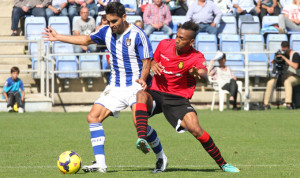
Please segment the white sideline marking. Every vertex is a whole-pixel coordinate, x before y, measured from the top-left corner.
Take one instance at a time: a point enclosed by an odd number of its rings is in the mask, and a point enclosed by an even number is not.
[[[44,169],[45,168],[57,168],[57,166],[0,166],[0,169],[25,169],[40,168]],[[237,167],[299,167],[300,165],[292,164],[279,165],[273,164],[269,164],[271,165],[234,165]],[[218,166],[216,165],[171,165],[167,167],[170,168],[181,168],[190,167],[195,168],[200,167],[213,167],[218,168]],[[153,167],[154,169],[154,165],[148,165],[142,166],[138,165],[134,166],[135,165],[128,166],[120,165],[117,165],[113,166],[108,166],[108,168],[151,168]]]

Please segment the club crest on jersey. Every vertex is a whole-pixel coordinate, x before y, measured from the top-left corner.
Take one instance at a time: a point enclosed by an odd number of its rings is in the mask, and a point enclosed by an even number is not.
[[[205,66],[206,66],[206,62],[205,60],[202,64]]]
[[[185,66],[183,66],[183,62],[181,61],[180,63],[179,61],[178,68],[181,69]]]
[[[128,48],[131,44],[131,39],[130,38],[126,38],[125,43],[125,44]]]

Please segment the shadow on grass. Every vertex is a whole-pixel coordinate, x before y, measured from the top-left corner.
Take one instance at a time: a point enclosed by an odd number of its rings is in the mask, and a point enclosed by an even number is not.
[[[181,168],[166,168],[168,169],[164,172],[217,172],[222,170],[219,169],[197,169]],[[152,174],[153,168],[142,168],[140,169],[124,169],[117,171],[112,171],[115,172],[130,171],[150,171]],[[110,172],[109,170],[108,172]]]

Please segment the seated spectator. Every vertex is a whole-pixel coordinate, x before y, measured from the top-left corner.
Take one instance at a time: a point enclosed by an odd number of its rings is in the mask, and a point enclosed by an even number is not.
[[[257,6],[260,7],[260,18],[262,22],[263,17],[267,15],[267,14],[271,15],[275,15],[276,16],[280,14],[280,9],[277,3],[277,0],[258,0],[257,2]]]
[[[153,3],[152,0],[137,0],[137,6],[136,15],[139,15],[143,17],[143,14],[145,10],[148,5]]]
[[[96,30],[94,31],[97,31],[104,26],[108,24],[106,17],[106,13],[104,11],[104,15],[101,16],[101,20],[99,24],[95,24],[98,26],[96,26]]]
[[[227,90],[230,94],[230,102],[233,106],[233,110],[237,110],[236,102],[237,98],[238,86],[237,88],[236,78],[233,73],[230,67],[225,66],[226,58],[226,57],[225,53],[219,52],[218,52],[216,56],[211,60],[209,65],[208,68],[208,75],[213,77],[213,80],[218,81],[218,83],[222,88],[223,90]],[[219,66],[213,66],[215,60],[217,60],[219,64]]]
[[[11,36],[17,36],[18,25],[20,18],[26,15],[33,15],[37,17],[45,17],[45,7],[47,7],[50,2],[50,0],[14,0],[14,5],[12,13],[12,23],[11,28],[12,32]]]
[[[189,6],[189,9],[186,15],[186,21],[192,20],[194,22],[198,24],[200,28],[199,32],[206,32],[210,34],[217,34],[217,26],[220,22],[221,21],[222,13],[220,9],[218,8],[216,4],[210,0],[198,0]]]
[[[157,31],[161,31],[170,36],[172,35],[172,29],[168,26],[171,21],[171,14],[169,9],[166,5],[162,3],[162,0],[154,0],[154,3],[148,5],[143,15],[143,17],[145,25],[145,32],[148,36],[156,30]]]
[[[233,0],[212,0],[220,9],[223,14],[223,15],[227,14],[231,15],[229,14],[233,14],[232,1]]]
[[[180,15],[185,16],[188,10],[188,7],[186,3],[186,0],[164,0],[164,3],[168,6],[170,10],[172,15]]]
[[[23,83],[22,81],[18,76],[20,72],[19,68],[17,67],[12,67],[11,70],[11,77],[8,78],[5,83],[3,87],[3,95],[7,103],[7,106],[8,112],[12,112],[14,104],[17,103],[19,113],[23,113],[24,112],[24,108],[23,106],[25,95]],[[20,91],[21,89],[21,93]]]
[[[260,7],[256,6],[255,7],[254,0],[233,0],[232,3],[234,8],[236,8],[236,15],[237,19],[239,19],[239,15],[242,15],[249,14],[257,16],[260,12]]]
[[[286,5],[294,3],[293,2],[293,0],[280,0],[281,9],[282,7],[283,9]]]
[[[109,3],[114,1],[112,0],[97,0],[98,11],[98,15],[102,15],[107,14],[105,12],[105,8],[108,4]]]
[[[134,26],[135,25],[141,29],[144,29],[144,25],[143,21],[139,20],[137,20],[134,22]]]
[[[67,4],[67,0],[52,0],[52,2],[48,7],[46,10],[47,21],[48,20],[49,22],[49,18],[52,16],[68,16],[67,7],[66,9]]]
[[[72,21],[74,16],[78,16],[78,12],[80,12],[80,8],[87,7],[89,10],[89,16],[95,17],[96,16],[98,12],[98,8],[94,1],[95,0],[68,0],[69,6],[68,12],[71,23]]]
[[[75,36],[82,35],[90,35],[95,29],[95,22],[94,18],[89,18],[89,11],[87,7],[83,7],[80,12],[80,14],[81,18],[76,21],[74,25],[73,31]],[[95,52],[96,50],[96,44],[91,44],[87,46],[79,45],[74,45],[74,51],[75,53],[90,52]]]
[[[289,30],[290,31],[300,31],[300,0],[293,0],[293,3],[285,6],[286,7],[282,10],[282,14],[279,15],[279,33],[285,33]]]

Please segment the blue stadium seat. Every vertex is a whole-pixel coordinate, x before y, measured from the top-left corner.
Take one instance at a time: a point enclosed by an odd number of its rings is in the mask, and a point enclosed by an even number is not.
[[[205,54],[205,52],[217,52],[218,48],[217,39],[216,35],[210,34],[199,34],[196,36],[195,43],[196,49],[204,54],[206,60],[209,61],[213,59],[216,54],[217,53],[209,53]]]
[[[93,56],[87,55],[89,56],[79,56],[79,68],[80,70],[89,71],[100,71],[98,72],[88,72],[80,73],[79,76],[82,77],[101,77],[101,75],[100,68],[101,70],[100,61],[100,57],[97,55]]]
[[[32,58],[32,70],[36,70],[39,69],[38,62],[37,58]],[[32,75],[33,78],[35,79],[39,79],[40,77],[37,72],[33,72]],[[52,71],[52,63],[50,60],[48,63],[48,67],[49,71]],[[46,63],[44,63],[45,65],[45,72],[46,70]],[[51,75],[48,77],[51,78]],[[45,76],[46,78],[46,75]]]
[[[77,60],[76,56],[56,56],[56,70],[59,71],[71,71],[78,70]],[[52,47],[52,52],[55,54],[69,54],[74,52],[72,44],[60,42],[53,42]],[[60,78],[78,78],[78,73],[60,73],[56,75]]]
[[[300,52],[300,34],[292,34],[290,37],[290,48],[294,50],[295,51],[296,51]]]
[[[126,7],[124,8],[128,8],[132,9],[137,10],[137,4],[136,0],[120,0],[120,4],[121,3]],[[126,12],[126,14],[136,14],[134,13]]]
[[[254,76],[266,77],[267,75],[268,63],[268,59],[267,54],[263,53],[259,53],[255,54],[249,54],[248,57],[248,68],[251,69],[261,69],[266,71],[251,71],[249,72],[249,76]],[[243,41],[244,51],[255,52],[265,52],[264,41],[264,37],[261,35],[245,35]]]
[[[262,28],[265,28],[275,24],[278,24],[278,16],[264,16],[262,20]],[[266,31],[263,33],[278,33],[278,31]]]
[[[177,26],[179,23],[183,24],[185,22],[186,16],[172,16],[172,20],[170,24],[171,29],[172,27],[173,33],[175,33],[176,35],[177,31]]]
[[[260,30],[261,30],[260,26],[260,22],[258,16],[253,16],[253,21],[249,22],[242,22],[240,18],[238,23],[239,31],[240,35],[251,34],[260,34]]]
[[[219,43],[220,49],[221,51],[226,53],[227,52],[240,52],[241,50],[241,43],[240,36],[238,35],[223,34],[220,38],[220,45]],[[227,61],[226,64],[227,65],[234,68],[231,69],[242,70],[244,69],[244,56],[241,54],[231,54],[230,53],[226,54],[226,56]],[[236,71],[234,71],[234,74],[238,77],[242,77],[244,76],[244,72]]]
[[[218,33],[227,34],[237,34],[237,24],[235,16],[231,16],[230,15],[226,16],[222,16],[222,21],[221,19],[220,26],[218,28]]]
[[[169,39],[169,36],[165,34],[150,34],[149,39],[152,46],[152,47],[154,53],[160,41],[164,39]]]
[[[57,33],[65,35],[69,35],[71,34],[70,31],[70,22],[68,17],[66,16],[51,16],[48,23],[50,27],[51,27],[55,30],[56,30]]]
[[[44,29],[46,26],[46,21],[44,17],[36,17],[30,16],[32,17],[27,17],[25,20],[25,26],[24,24],[25,30],[25,35],[26,39],[31,40],[37,40],[42,38],[42,32],[46,31]]]
[[[126,17],[126,21],[129,23],[130,23],[134,24],[136,20],[138,20],[143,21],[141,16],[137,15],[129,15]]]
[[[103,16],[98,15],[100,16],[97,16],[96,21],[96,26],[100,25],[102,17]]]
[[[270,61],[274,59],[274,53],[278,51],[280,48],[281,50],[281,42],[284,41],[288,41],[288,38],[286,34],[268,34],[267,37],[266,43],[267,51],[269,52],[273,52],[269,55],[269,59]]]

